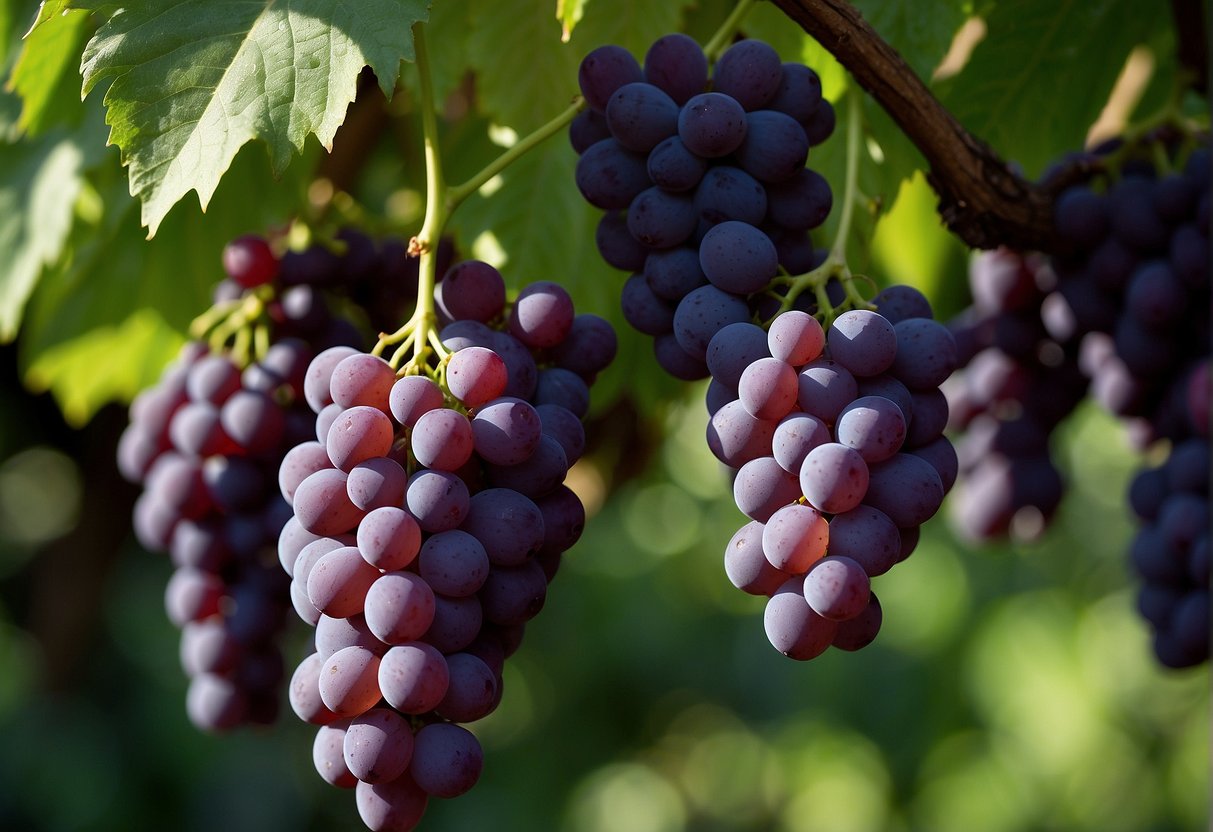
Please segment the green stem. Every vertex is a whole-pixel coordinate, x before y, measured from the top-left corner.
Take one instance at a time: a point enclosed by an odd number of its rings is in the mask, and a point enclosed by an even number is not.
[[[465,182],[448,188],[446,209],[449,214],[467,198],[478,190],[491,179],[527,152],[552,135],[558,132],[568,125],[577,114],[585,108],[586,104],[582,96],[577,96],[572,104],[559,115],[527,136],[519,140],[484,168]]]
[[[740,0],[721,26],[704,47],[704,52],[708,59],[709,63],[714,63],[728,46],[738,28],[746,15],[754,5],[757,0]]]
[[[448,186],[444,176],[439,140],[437,113],[427,42],[423,23],[413,27],[426,167],[426,210],[421,229],[410,242],[410,254],[419,257],[417,304],[412,316],[394,333],[382,333],[371,354],[382,356],[393,346],[389,364],[405,373],[428,371],[426,361],[432,353],[441,363],[449,354],[438,335],[433,292],[437,279],[437,247],[451,214],[464,200],[528,151],[567,125],[586,104],[580,96],[558,116],[517,142],[469,180],[456,186]],[[411,346],[412,358],[406,361]]]
[[[861,100],[858,92],[852,87],[848,95],[846,147],[846,160],[842,212],[834,242],[831,248],[829,258],[836,262],[846,264],[846,247],[854,214],[854,207],[858,199],[858,176],[862,137],[861,123]]]
[[[415,51],[420,83],[422,125],[423,129],[426,169],[426,213],[421,230],[415,239],[420,254],[417,305],[414,316],[418,333],[414,341],[413,361],[424,361],[425,348],[431,332],[436,326],[437,318],[434,306],[433,292],[436,281],[436,255],[437,245],[448,218],[445,203],[446,190],[439,141],[436,105],[424,25],[419,24],[414,27]]]
[[[842,211],[836,235],[826,260],[819,266],[806,274],[791,278],[789,288],[782,301],[778,314],[790,310],[802,292],[812,290],[816,298],[819,314],[827,326],[836,313],[824,288],[830,278],[837,277],[842,282],[849,304],[859,308],[867,308],[871,305],[859,292],[846,261],[846,248],[854,216],[854,209],[859,200],[858,176],[860,155],[862,148],[862,120],[861,99],[858,90],[852,88],[848,93],[847,111],[846,158]]]

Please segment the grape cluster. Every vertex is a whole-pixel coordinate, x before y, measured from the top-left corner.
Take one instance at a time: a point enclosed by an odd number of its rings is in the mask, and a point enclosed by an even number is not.
[[[1210,351],[1210,154],[1204,146],[1191,153],[1181,169],[1159,173],[1152,162],[1130,158],[1114,181],[1105,182],[1102,194],[1085,185],[1072,187],[1060,194],[1054,210],[1057,232],[1076,247],[1072,253],[1054,258],[1061,298],[1055,327],[1083,340],[1093,397],[1108,410],[1133,421],[1141,445],[1174,434],[1183,421],[1183,409],[1172,407],[1168,390]]]
[[[1195,665],[1208,658],[1208,374],[1210,347],[1210,154],[1206,138],[1196,145],[1161,133],[1129,146],[1115,141],[1087,155],[1087,161],[1105,173],[1061,191],[1054,205],[1055,230],[1067,249],[1046,262],[1040,255],[1001,251],[977,258],[971,273],[974,308],[955,328],[967,366],[963,381],[950,389],[954,426],[969,430],[961,445],[962,487],[954,504],[956,525],[975,539],[1019,531],[1014,522],[1029,507],[1045,522],[1062,497],[1062,481],[1047,455],[1049,434],[1087,392],[1104,408],[1126,420],[1132,443],[1143,450],[1157,444],[1171,455],[1161,466],[1145,470],[1135,479],[1128,499],[1143,524],[1130,549],[1130,562],[1143,581],[1138,607],[1155,630],[1155,652],[1165,666]]]
[[[920,525],[936,513],[957,475],[957,456],[943,432],[948,418],[947,402],[939,387],[957,365],[956,346],[949,329],[933,320],[925,297],[907,286],[888,288],[875,299],[876,311],[859,308],[841,313],[825,331],[817,319],[800,310],[787,310],[773,320],[768,331],[744,321],[724,327],[710,341],[706,357],[715,385],[731,398],[712,410],[707,443],[717,458],[735,471],[733,488],[736,505],[752,520],[735,534],[725,551],[725,569],[732,584],[749,594],[768,596],[764,627],[774,648],[795,659],[812,659],[832,645],[852,652],[874,640],[881,625],[881,609],[870,582],[908,556],[917,544]]]
[[[1002,248],[975,255],[968,274],[973,306],[951,326],[965,370],[944,387],[950,406],[949,429],[964,432],[958,444],[961,485],[951,503],[953,525],[965,538],[985,540],[1012,532],[1028,537],[1042,530],[1060,503],[1065,488],[1061,474],[1050,454],[1049,440],[1053,430],[1086,395],[1089,381],[1080,369],[1078,343],[1070,337],[1054,338],[1045,324],[1046,314],[1061,297],[1055,294],[1057,279],[1046,257]]]
[[[1183,380],[1181,387],[1188,430],[1186,436],[1176,438],[1164,463],[1142,470],[1134,477],[1129,490],[1129,504],[1142,525],[1130,546],[1130,563],[1143,582],[1138,594],[1138,610],[1154,629],[1154,651],[1161,663],[1173,668],[1193,666],[1208,660],[1210,652],[1210,511],[1209,507],[1210,449],[1210,392],[1213,369],[1207,359]]]
[[[463,726],[493,712],[502,697],[502,663],[519,646],[526,622],[539,612],[562,555],[579,537],[586,517],[578,497],[563,483],[568,469],[583,453],[590,384],[615,356],[616,340],[610,324],[595,315],[575,315],[571,298],[551,282],[530,283],[507,308],[505,283],[496,268],[467,260],[452,267],[435,289],[436,306],[449,321],[439,334],[450,358],[399,377],[389,361],[340,346],[320,353],[307,369],[303,393],[315,416],[315,439],[295,446],[282,461],[278,485],[294,511],[279,537],[279,554],[297,613],[315,628],[315,650],[300,663],[290,683],[290,702],[298,717],[319,727],[314,744],[314,764],[326,782],[355,790],[359,813],[369,829],[412,829],[424,812],[429,796],[452,797],[469,790],[478,779],[484,758],[477,738]]]
[[[709,64],[699,44],[683,34],[669,34],[651,44],[642,66],[621,46],[603,46],[589,53],[580,65],[578,82],[589,108],[572,121],[570,139],[579,156],[575,183],[588,203],[605,211],[597,230],[597,246],[607,264],[632,273],[623,286],[621,301],[625,320],[640,333],[653,336],[657,362],[671,375],[687,381],[708,376],[705,358],[708,341],[722,326],[751,319],[758,298],[781,268],[792,274],[807,272],[821,262],[808,234],[826,219],[833,203],[830,187],[821,175],[805,167],[809,149],[825,140],[834,129],[834,109],[821,95],[820,78],[806,66],[782,62],[773,48],[759,40],[742,40],[729,47],[716,63],[709,86]]]
[[[226,730],[246,722],[269,723],[276,717],[285,667],[275,639],[285,622],[288,589],[273,556],[274,544],[291,511],[277,492],[276,471],[283,454],[312,430],[303,398],[304,373],[315,351],[309,342],[322,343],[350,336],[348,328],[315,306],[305,313],[281,296],[276,305],[276,340],[262,358],[241,370],[227,351],[211,352],[205,344],[191,341],[154,387],[140,394],[130,406],[131,421],[118,446],[118,466],[126,478],[145,487],[134,508],[134,528],[139,541],[150,550],[167,550],[175,568],[166,590],[167,613],[181,630],[181,662],[190,679],[186,704],[190,721],[204,730]],[[218,294],[230,300],[278,279],[280,263],[262,237],[243,237],[228,245],[223,260],[229,277]]]

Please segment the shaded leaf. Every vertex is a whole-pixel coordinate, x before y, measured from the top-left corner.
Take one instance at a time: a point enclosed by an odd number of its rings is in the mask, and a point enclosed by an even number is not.
[[[958,30],[966,19],[967,0],[856,0],[855,4],[863,13],[877,33],[897,51],[921,79],[928,80],[947,52]]]
[[[9,82],[12,88],[24,102],[17,127],[33,135],[41,133],[50,127],[76,121],[82,112],[76,92],[78,83],[77,68],[85,37],[89,30],[89,15],[79,10],[56,15],[35,26],[26,38]]]
[[[70,253],[45,274],[31,302],[22,332],[20,356],[30,386],[53,391],[72,420],[85,421],[105,402],[125,399],[155,379],[180,342],[191,320],[209,306],[211,287],[222,277],[221,252],[226,242],[243,233],[262,232],[292,213],[301,182],[273,185],[265,157],[250,147],[238,155],[215,196],[213,210],[203,219],[196,205],[183,204],[171,211],[154,239],[144,240],[137,203],[125,191],[124,177],[116,163],[96,172],[97,188],[90,201],[102,211],[90,221],[80,220],[72,233]],[[319,149],[311,142],[305,152],[312,158]]]
[[[649,47],[655,40],[680,28],[683,8],[692,4],[686,0],[679,2],[652,2],[648,0],[593,0],[587,3],[585,15],[571,41],[577,65],[587,52],[603,44],[614,44],[629,49],[641,63]]]
[[[81,187],[84,153],[74,138],[54,133],[36,141],[0,145],[0,250],[6,254],[0,261],[0,341],[12,341],[18,330],[26,304],[45,266],[59,257],[71,227],[73,204]]]
[[[31,389],[38,392],[50,391],[56,399],[68,424],[78,427],[86,423],[105,404],[115,401],[129,401],[141,390],[156,383],[166,365],[178,352],[186,338],[176,329],[168,325],[153,308],[143,307],[133,311],[129,317],[118,325],[97,327],[76,338],[55,345],[40,353],[29,367],[24,379]]]
[[[1035,177],[1054,158],[1066,151],[1082,148],[1089,126],[1097,119],[1133,45],[1151,37],[1152,30],[1169,25],[1169,15],[1158,13],[1157,5],[1143,0],[1026,0],[997,4],[986,19],[987,33],[960,74],[942,87],[944,103],[965,126]]]
[[[469,59],[477,74],[477,89],[481,111],[522,134],[539,127],[565,108],[577,93],[577,68],[580,58],[573,46],[560,42],[560,25],[552,14],[551,0],[516,0],[507,4],[496,0],[471,0],[465,4],[470,9]]]

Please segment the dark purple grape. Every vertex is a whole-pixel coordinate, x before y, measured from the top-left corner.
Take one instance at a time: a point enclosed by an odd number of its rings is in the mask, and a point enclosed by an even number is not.
[[[590,108],[604,114],[611,96],[625,84],[643,81],[644,77],[640,67],[635,58],[620,46],[606,45],[597,48],[586,55],[579,66],[578,81],[582,94]]]
[[[714,69],[713,86],[715,90],[733,97],[747,111],[757,110],[769,104],[779,91],[783,80],[783,67],[777,52],[769,45],[759,40],[747,39],[733,44],[721,56]]]
[[[652,249],[670,249],[686,241],[694,234],[698,220],[693,201],[690,196],[672,193],[659,187],[653,187],[642,192],[633,199],[628,209],[627,224],[629,232],[636,240]]]
[[[795,119],[775,110],[760,110],[746,114],[747,126],[743,140],[734,153],[740,167],[760,181],[770,183],[785,182],[790,180],[804,168],[809,148],[808,140],[802,127]]]
[[[890,368],[894,362],[898,347],[894,326],[876,312],[865,310],[850,310],[839,315],[830,326],[827,333],[827,342],[831,359],[844,367],[853,375],[858,377],[875,376]]]
[[[672,33],[659,38],[649,47],[644,59],[644,79],[665,91],[677,104],[682,105],[694,95],[703,91],[707,84],[708,72],[707,59],[698,43],[692,37],[679,33]]]
[[[699,249],[699,261],[704,274],[713,285],[729,293],[743,295],[755,293],[764,289],[778,271],[777,254],[774,245],[764,233],[753,226],[739,221],[726,221],[712,227],[704,236]]]
[[[475,260],[466,260],[453,265],[445,274],[435,288],[435,292],[445,309],[454,320],[474,320],[487,323],[502,313],[506,299],[505,282],[499,271],[489,264]]]
[[[811,118],[815,109],[821,100],[821,81],[817,73],[804,65],[784,62],[779,86],[774,96],[767,105],[770,109],[782,112],[803,123]]]
[[[649,154],[646,165],[649,176],[656,185],[668,191],[685,192],[694,188],[699,184],[708,168],[706,160],[692,153],[682,141],[680,137],[675,135],[662,140]]]
[[[575,176],[576,184],[586,201],[598,208],[605,210],[625,210],[637,195],[651,185],[647,172],[646,157],[628,150],[612,138],[600,141],[589,147],[578,160]]]
[[[824,177],[812,170],[801,167],[797,172],[781,181],[767,186],[768,213],[767,219],[785,229],[803,231],[819,227],[829,215],[833,205],[832,192]]]
[[[711,285],[707,285],[691,291],[678,305],[674,314],[673,331],[679,345],[695,359],[704,360],[708,343],[716,332],[731,323],[749,320],[749,309],[742,298]]]
[[[696,250],[684,247],[680,247],[664,251],[656,251],[649,254],[645,260],[643,273],[646,283],[653,294],[660,299],[676,303],[693,290],[705,284],[707,280],[700,265]]]
[[[633,82],[619,87],[610,97],[605,112],[607,123],[613,137],[628,150],[646,154],[667,137],[675,135],[678,129],[679,108],[672,98],[661,89],[649,83]]]
[[[768,202],[765,188],[749,174],[738,168],[723,165],[709,168],[695,192],[694,204],[700,220],[710,226],[729,220],[736,220],[756,226],[761,223],[767,212]]]
[[[576,153],[580,155],[593,144],[604,139],[612,137],[603,113],[592,109],[587,109],[577,115],[570,124],[569,132],[570,142]]]
[[[666,333],[655,337],[653,346],[655,359],[660,367],[675,378],[686,381],[693,381],[707,377],[709,373],[703,360],[687,352],[673,333]]]
[[[717,158],[726,156],[736,150],[744,139],[747,125],[744,108],[736,99],[719,91],[696,94],[683,105],[677,119],[678,135],[687,149],[696,155],[705,158]]]
[[[770,356],[767,333],[747,320],[726,325],[716,332],[709,341],[705,354],[705,360],[712,377],[734,393],[746,368],[756,360]]]
[[[596,246],[604,261],[613,267],[624,271],[637,272],[643,270],[645,259],[649,253],[649,249],[634,238],[627,228],[626,213],[607,211],[598,223],[595,236]]]

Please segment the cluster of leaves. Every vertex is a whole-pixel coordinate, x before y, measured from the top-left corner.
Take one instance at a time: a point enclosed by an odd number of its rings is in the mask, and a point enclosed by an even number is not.
[[[205,308],[222,245],[234,236],[318,214],[308,185],[341,150],[344,122],[363,103],[388,115],[362,164],[362,178],[338,184],[353,191],[370,216],[406,234],[416,228],[422,177],[414,110],[412,25],[428,25],[437,95],[447,102],[444,130],[452,179],[475,171],[512,139],[547,121],[575,96],[579,57],[604,42],[621,44],[639,55],[659,35],[681,29],[705,40],[733,6],[731,0],[518,0],[369,0],[352,5],[331,0],[136,0],[120,3],[97,0],[0,0],[0,69],[9,82],[0,94],[0,249],[9,253],[0,265],[0,342],[19,337],[26,384],[53,391],[71,422],[85,422],[105,401],[126,399],[151,382],[180,342],[189,319]],[[1141,0],[1062,4],[1038,0],[973,6],[969,0],[932,0],[910,6],[888,0],[860,0],[859,8],[923,79],[936,72],[968,17],[981,15],[986,33],[959,75],[935,82],[936,91],[968,127],[1034,174],[1065,149],[1080,146],[1132,48],[1143,43],[1160,55],[1173,52],[1167,17]],[[452,224],[465,250],[509,265],[512,280],[556,279],[570,287],[580,307],[613,315],[617,283],[592,254],[594,217],[572,187],[575,157],[566,143],[553,139],[520,160],[457,213]],[[897,280],[917,271],[899,246],[870,245],[878,216],[924,165],[916,150],[870,99],[864,101],[868,152],[860,185],[868,208],[849,249],[856,266],[892,266]],[[770,3],[760,3],[745,20],[742,31],[819,70],[827,97],[837,101],[851,83],[842,68]],[[822,147],[813,164],[836,185],[842,180],[842,149],[837,142]],[[642,345],[619,375],[661,386]],[[937,298],[945,290],[936,274],[920,287]],[[359,84],[368,66],[376,84]],[[926,255],[942,266],[939,246]],[[1166,70],[1152,86],[1167,87]]]

